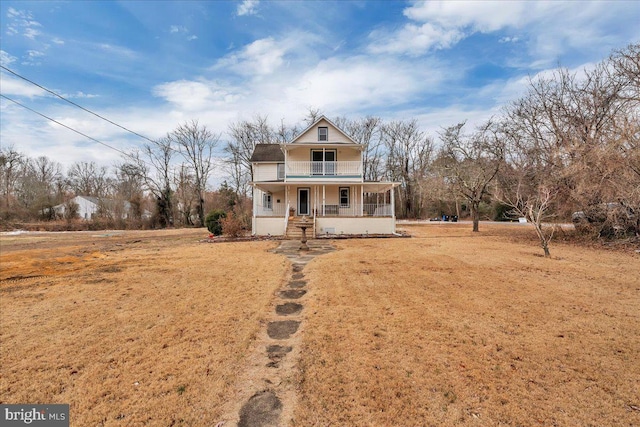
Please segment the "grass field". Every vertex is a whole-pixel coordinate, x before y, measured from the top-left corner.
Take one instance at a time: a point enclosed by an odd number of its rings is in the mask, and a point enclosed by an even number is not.
[[[218,422],[237,373],[243,366],[244,352],[260,327],[259,321],[289,268],[285,258],[266,252],[275,242],[203,244],[197,241],[208,234],[200,229],[130,233],[69,233],[3,238],[1,251],[0,296],[1,312],[0,395],[3,403],[70,403],[72,426],[167,426],[171,425],[210,426]]]
[[[336,240],[337,251],[315,258],[305,269],[309,292],[304,298],[301,357],[297,364],[298,403],[288,424],[299,426],[410,426],[470,425],[487,426],[640,426],[640,255],[558,243],[551,245],[552,259],[543,258],[531,231],[517,226],[484,226],[474,235],[467,225],[433,224],[405,227],[414,237],[407,239]],[[246,353],[272,307],[275,293],[291,275],[287,259],[268,252],[277,242],[199,243],[203,230],[30,234],[0,237],[0,402],[5,403],[71,403],[72,425],[138,426],[215,425],[223,414],[222,407],[234,398],[234,380],[246,362]]]

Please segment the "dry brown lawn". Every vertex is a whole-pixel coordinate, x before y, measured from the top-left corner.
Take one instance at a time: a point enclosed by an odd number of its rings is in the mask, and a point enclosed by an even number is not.
[[[553,243],[551,259],[543,259],[530,231],[517,226],[481,226],[481,233],[472,234],[469,225],[433,224],[408,227],[412,239],[372,239],[335,241],[338,251],[315,258],[304,270],[309,281],[299,338],[302,348],[296,376],[299,390],[292,426],[436,426],[457,425],[490,426],[640,426],[640,255]],[[247,367],[248,349],[272,312],[275,292],[290,279],[290,264],[284,257],[267,252],[276,242],[202,244],[197,241],[207,235],[201,230],[33,234],[0,237],[0,402],[5,403],[70,403],[73,426],[215,426],[233,395],[238,375]]]
[[[242,368],[246,349],[260,327],[260,320],[289,269],[285,258],[266,252],[275,242],[203,244],[197,241],[208,234],[202,230],[177,230],[173,231],[67,233],[3,236],[0,241],[0,343],[0,402],[5,403],[70,403],[72,426],[167,426],[171,425],[210,426],[217,424],[238,370]]]
[[[516,226],[481,226],[481,233],[472,236],[469,225],[444,224],[410,227],[413,239],[337,241],[339,250],[317,259],[307,267],[310,289],[299,377],[301,394],[296,413],[296,426],[431,426],[454,425],[500,426],[640,426],[640,256],[578,247],[556,243],[551,247],[553,259],[543,259],[530,230],[523,232]]]

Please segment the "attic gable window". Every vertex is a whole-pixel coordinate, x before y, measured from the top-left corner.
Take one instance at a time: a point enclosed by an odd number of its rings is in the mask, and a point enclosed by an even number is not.
[[[328,127],[318,127],[318,141],[328,141]]]

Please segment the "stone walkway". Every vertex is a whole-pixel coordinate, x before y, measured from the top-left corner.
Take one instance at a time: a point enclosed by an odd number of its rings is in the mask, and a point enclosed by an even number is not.
[[[264,348],[268,361],[264,366],[271,371],[267,377],[287,378],[289,372],[279,372],[295,366],[295,356],[299,355],[295,348],[294,342],[302,321],[302,315],[304,308],[304,297],[307,292],[307,284],[303,271],[306,264],[317,256],[336,250],[329,240],[309,240],[307,244],[310,250],[304,251],[299,250],[301,245],[300,241],[284,240],[273,252],[284,255],[292,262],[292,271],[291,278],[283,289],[278,292],[278,300],[275,309],[275,318],[267,323],[266,332],[268,337],[268,341]],[[288,391],[284,390],[283,381],[275,382],[267,378],[263,378],[268,387],[256,391],[240,409],[238,427],[275,427],[288,424],[288,420],[283,419],[283,412],[291,415],[295,401],[295,396],[290,387]]]

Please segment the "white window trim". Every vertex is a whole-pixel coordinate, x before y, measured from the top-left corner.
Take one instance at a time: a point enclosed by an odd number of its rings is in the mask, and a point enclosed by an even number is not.
[[[339,187],[339,202],[340,208],[349,208],[350,206],[350,187]],[[341,196],[342,190],[347,190],[347,203],[346,205],[342,203],[342,194]]]
[[[263,208],[266,210],[272,210],[273,208],[273,198],[271,193],[267,192],[263,194]]]
[[[320,127],[318,127],[318,141],[324,142],[328,142],[328,127],[324,126]],[[325,133],[326,139],[322,139],[321,136],[321,130],[324,129],[326,130],[326,135]]]

